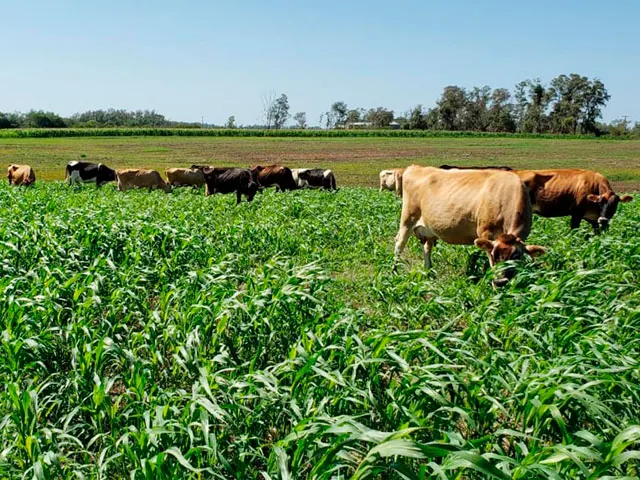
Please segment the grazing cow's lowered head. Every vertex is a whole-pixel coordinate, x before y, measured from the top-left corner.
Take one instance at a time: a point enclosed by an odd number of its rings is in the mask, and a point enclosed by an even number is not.
[[[492,267],[499,263],[511,260],[520,260],[526,255],[533,257],[539,256],[545,253],[545,249],[537,245],[527,245],[519,238],[510,234],[502,234],[495,240],[490,240],[482,238],[475,239],[474,243],[477,247],[487,252]],[[510,279],[515,275],[515,269],[512,265],[500,271],[500,275],[493,279],[493,284],[497,287],[501,287],[507,284]]]
[[[597,222],[600,229],[605,230],[608,228],[611,218],[615,215],[619,202],[625,203],[633,201],[633,197],[626,195],[621,197],[610,191],[600,195],[590,194],[587,196],[587,200],[595,209],[598,213],[598,217]]]

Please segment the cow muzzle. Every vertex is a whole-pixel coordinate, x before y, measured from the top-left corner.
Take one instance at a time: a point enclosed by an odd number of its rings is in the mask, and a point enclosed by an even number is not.
[[[606,230],[608,228],[610,220],[608,218],[604,217],[599,217],[597,221],[598,225],[602,230]]]

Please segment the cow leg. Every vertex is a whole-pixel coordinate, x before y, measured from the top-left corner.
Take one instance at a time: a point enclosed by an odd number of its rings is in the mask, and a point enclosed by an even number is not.
[[[240,190],[237,190],[236,193],[237,201],[237,205],[241,203],[241,197],[242,195]]]
[[[401,221],[400,227],[395,239],[393,270],[395,273],[397,270],[397,264],[400,258],[400,256],[405,247],[407,242],[412,234],[413,226],[410,222],[406,221]]]
[[[571,221],[570,225],[571,229],[575,229],[579,228],[581,220],[583,219],[582,214],[573,214],[571,217]]]
[[[431,269],[432,267],[432,263],[431,256],[432,250],[436,243],[436,239],[434,239],[428,238],[423,246],[424,250],[424,259],[425,269]]]

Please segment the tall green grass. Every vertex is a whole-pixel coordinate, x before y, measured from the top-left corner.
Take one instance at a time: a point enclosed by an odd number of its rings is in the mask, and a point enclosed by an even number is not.
[[[0,186],[0,310],[2,341],[0,351],[0,477],[71,478],[411,478],[637,478],[640,435],[640,294],[638,290],[640,266],[640,206],[623,204],[607,235],[592,237],[587,227],[570,233],[567,220],[535,220],[531,241],[551,247],[547,256],[522,266],[515,280],[502,291],[493,290],[482,260],[472,269],[472,248],[438,245],[434,252],[435,272],[423,272],[417,241],[412,241],[399,275],[391,275],[392,245],[400,210],[399,199],[373,190],[344,188],[335,194],[311,191],[260,194],[253,203],[236,206],[230,196],[205,197],[198,191],[117,193],[112,187],[71,189],[61,184],[39,184],[29,190]]]
[[[459,131],[417,130],[393,130],[389,129],[367,130],[352,129],[322,130],[312,129],[298,130],[286,129],[282,130],[266,129],[179,128],[137,128],[116,127],[112,128],[63,128],[23,129],[0,129],[0,138],[44,138],[67,137],[107,137],[130,136],[184,136],[207,137],[356,137],[444,138],[457,137],[484,138],[536,138],[559,139],[603,139],[614,140],[629,139],[630,137],[611,136],[573,135],[490,132]]]

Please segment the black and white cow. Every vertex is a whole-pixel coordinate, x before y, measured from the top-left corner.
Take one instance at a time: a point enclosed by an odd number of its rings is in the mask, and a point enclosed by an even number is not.
[[[72,161],[67,164],[65,172],[65,178],[71,186],[76,183],[96,183],[97,187],[99,187],[109,182],[116,180],[116,176],[115,171],[105,165],[100,163],[99,164],[88,162]]]
[[[317,169],[295,169],[294,178],[299,187],[322,188],[329,190],[337,190],[335,176],[332,170],[315,168]]]

